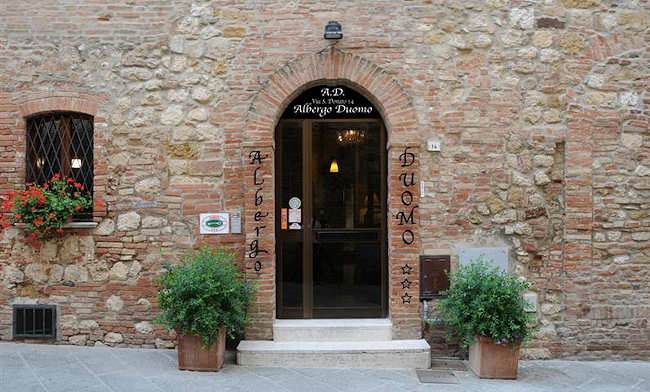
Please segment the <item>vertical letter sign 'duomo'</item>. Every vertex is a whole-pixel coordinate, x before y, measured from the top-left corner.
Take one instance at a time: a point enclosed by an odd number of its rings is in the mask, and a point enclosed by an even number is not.
[[[399,165],[402,169],[399,178],[402,191],[400,198],[401,202],[401,210],[397,212],[395,219],[399,221],[398,225],[402,227],[401,239],[405,246],[416,246],[415,241],[415,235],[412,229],[415,224],[414,212],[418,206],[414,204],[414,196],[412,190],[416,183],[415,176],[415,172],[412,167],[415,163],[416,159],[415,154],[409,151],[410,147],[405,147],[404,151],[399,157]],[[412,297],[408,292],[413,282],[408,279],[413,269],[407,262],[401,268],[404,279],[400,282],[404,293],[401,297],[403,304],[410,304]]]

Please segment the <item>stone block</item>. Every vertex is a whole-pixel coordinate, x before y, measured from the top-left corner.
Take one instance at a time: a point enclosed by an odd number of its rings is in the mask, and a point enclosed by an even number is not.
[[[7,282],[15,284],[16,283],[23,283],[25,275],[22,271],[14,266],[10,265],[5,265],[2,271],[3,275],[3,279]]]
[[[502,224],[514,222],[518,219],[517,218],[516,210],[512,209],[508,209],[501,212],[495,215],[492,219],[492,223]]]
[[[162,226],[165,225],[166,221],[164,218],[151,216],[148,216],[142,219],[142,227],[145,228],[157,228]]]
[[[87,282],[89,278],[89,274],[87,269],[85,267],[73,264],[66,267],[63,276],[63,280],[77,283],[78,282]]]
[[[494,197],[487,202],[487,205],[491,214],[496,214],[504,210],[505,208],[505,204],[501,199]]]
[[[162,112],[160,122],[166,125],[179,125],[182,121],[184,117],[184,113],[182,107],[179,105],[170,105]]]
[[[560,2],[564,7],[568,8],[587,9],[597,7],[599,4],[599,2],[595,0],[560,0]]]
[[[121,343],[124,341],[122,334],[112,332],[108,332],[104,337],[104,342],[112,344]]]
[[[542,48],[546,48],[550,47],[553,43],[553,38],[554,34],[550,31],[546,30],[540,30],[533,33],[532,41],[534,46]]]
[[[207,88],[199,86],[192,88],[192,99],[193,99],[198,102],[202,103],[206,103],[211,100],[212,94]]]
[[[246,27],[244,26],[238,26],[232,25],[234,26],[226,26],[223,30],[223,36],[226,38],[237,38],[244,37],[246,34]]]
[[[83,320],[79,322],[79,327],[80,329],[89,330],[93,330],[99,328],[99,324],[96,321],[92,320]]]
[[[124,303],[120,296],[115,295],[111,295],[106,301],[105,304],[107,309],[114,312],[118,312],[122,310],[124,306]]]
[[[129,266],[126,264],[122,262],[118,262],[114,264],[110,270],[109,275],[109,279],[114,280],[126,280],[129,272]]]
[[[28,279],[36,283],[43,283],[47,281],[49,277],[48,273],[48,269],[46,265],[38,263],[33,263],[27,265],[24,270],[24,276]]]
[[[135,329],[137,333],[142,334],[151,334],[153,331],[153,327],[150,321],[143,321],[135,324]]]
[[[101,221],[95,229],[94,232],[97,235],[104,236],[112,235],[115,229],[115,224],[113,220],[108,218],[106,218]]]
[[[159,194],[161,191],[161,183],[159,179],[155,177],[150,177],[152,178],[147,178],[140,181],[136,183],[135,187],[135,191],[141,194],[148,195]]]
[[[566,54],[571,55],[575,55],[579,54],[583,52],[585,47],[585,42],[584,37],[580,34],[576,32],[566,32],[559,37],[558,44],[559,48]]]
[[[534,8],[511,8],[509,18],[512,26],[526,30],[533,28],[535,23],[534,13]]]
[[[141,218],[139,214],[133,211],[127,213],[119,215],[117,222],[117,229],[120,231],[131,231],[135,230],[140,226],[140,222]]]
[[[198,145],[191,143],[180,143],[176,144],[170,144],[166,146],[166,152],[168,156],[172,158],[193,159],[197,159],[199,156],[199,149]]]
[[[75,235],[71,235],[66,237],[63,241],[59,250],[59,260],[65,264],[69,264],[73,263],[80,258],[79,238]]]
[[[82,346],[86,345],[87,339],[88,341],[88,336],[86,335],[73,335],[75,336],[70,336],[69,341],[71,344],[75,345]]]
[[[169,38],[169,46],[170,50],[174,53],[183,54],[185,49],[185,38],[181,35],[174,35]]]
[[[635,175],[643,177],[646,176],[650,176],[650,168],[643,165],[638,165],[635,170],[634,173]]]
[[[648,27],[648,10],[620,10],[617,15],[617,22],[622,28],[640,32],[646,30]]]
[[[539,186],[543,186],[548,184],[552,182],[551,181],[547,174],[543,171],[537,171],[534,176],[535,184]]]

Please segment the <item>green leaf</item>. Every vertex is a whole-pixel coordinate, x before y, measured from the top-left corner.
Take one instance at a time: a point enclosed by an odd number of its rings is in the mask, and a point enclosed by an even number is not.
[[[248,320],[247,310],[250,306],[254,289],[253,285],[245,280],[234,261],[234,254],[228,252],[223,248],[215,249],[205,246],[184,256],[176,266],[167,260],[162,263],[166,271],[156,279],[161,288],[158,294],[158,308],[162,313],[154,321],[171,329],[177,329],[184,333],[190,332],[202,337],[205,345],[212,345],[217,338],[219,326],[225,326],[229,335],[233,336],[241,331]]]
[[[533,332],[531,316],[524,309],[523,294],[529,285],[497,268],[492,268],[480,258],[468,265],[459,267],[458,271],[450,275],[451,286],[445,293],[447,297],[440,301],[438,305],[441,321],[449,327],[449,335],[459,337],[462,347],[468,347],[474,340],[476,335],[481,335],[489,337],[496,342],[507,342],[517,344],[524,342]]]

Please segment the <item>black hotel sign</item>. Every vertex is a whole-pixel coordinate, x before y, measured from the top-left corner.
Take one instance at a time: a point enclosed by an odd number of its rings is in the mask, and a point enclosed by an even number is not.
[[[308,90],[292,101],[285,111],[282,117],[287,118],[314,119],[349,119],[380,118],[379,114],[375,108],[367,99],[357,92],[344,86],[318,86]]]

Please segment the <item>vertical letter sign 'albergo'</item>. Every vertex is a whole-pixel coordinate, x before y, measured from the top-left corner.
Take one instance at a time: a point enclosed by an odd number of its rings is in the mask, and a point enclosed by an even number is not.
[[[213,213],[211,214],[200,214],[200,234],[225,234],[229,233],[229,213]]]

